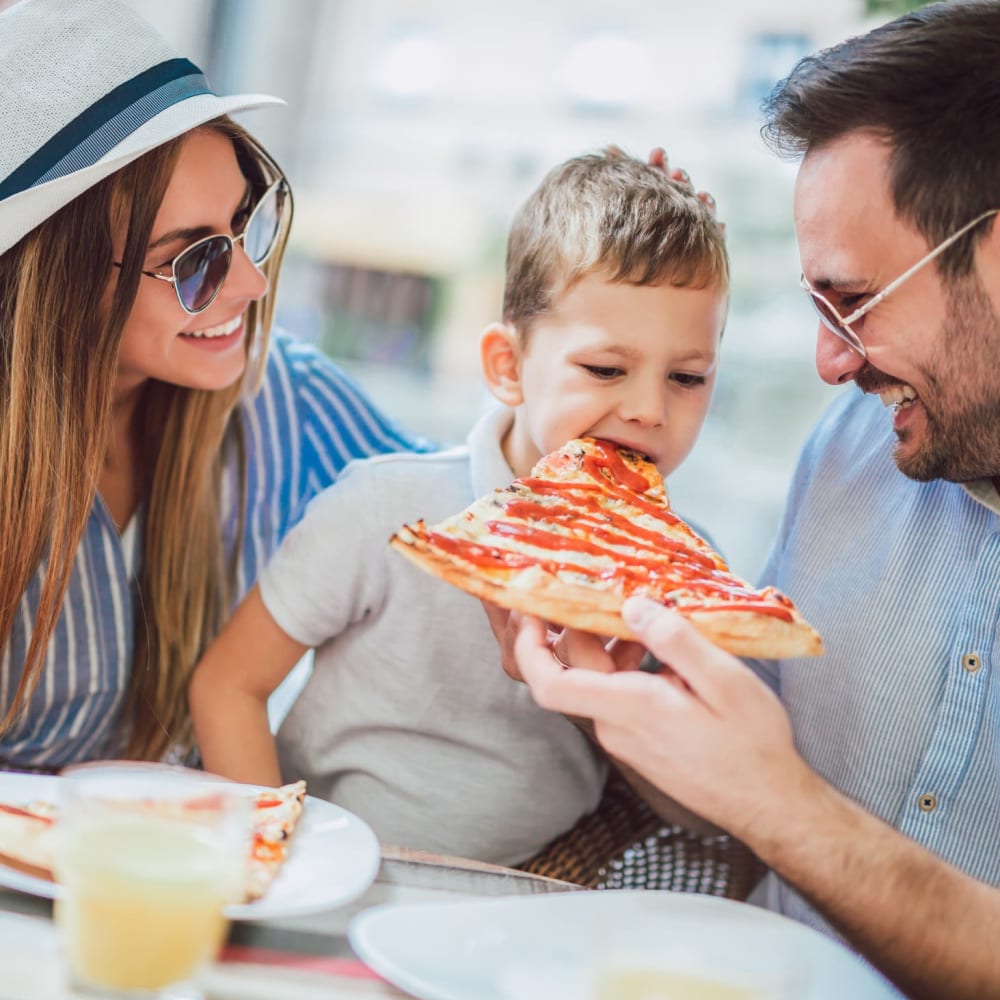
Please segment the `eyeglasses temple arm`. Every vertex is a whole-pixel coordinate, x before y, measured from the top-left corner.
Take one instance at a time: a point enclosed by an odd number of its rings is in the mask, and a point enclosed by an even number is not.
[[[849,315],[840,321],[845,325],[849,325],[865,315],[920,269],[937,257],[978,224],[991,216],[1000,213],[1000,209],[993,209],[979,216],[940,244],[932,251],[887,286],[878,294]]]

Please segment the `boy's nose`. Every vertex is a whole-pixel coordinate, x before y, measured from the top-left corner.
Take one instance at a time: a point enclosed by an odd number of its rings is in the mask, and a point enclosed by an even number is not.
[[[665,421],[665,389],[661,386],[653,386],[638,388],[634,386],[627,390],[620,408],[621,415],[624,420],[644,426],[659,426]]]

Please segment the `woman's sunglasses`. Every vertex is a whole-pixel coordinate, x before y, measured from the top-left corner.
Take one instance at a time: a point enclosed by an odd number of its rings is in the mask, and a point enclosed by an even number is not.
[[[231,266],[236,242],[242,242],[245,253],[256,267],[265,263],[277,243],[285,214],[291,203],[290,189],[284,178],[280,178],[266,190],[250,214],[242,231],[235,235],[217,234],[202,238],[189,246],[172,260],[169,275],[147,270],[142,271],[143,275],[171,283],[181,306],[188,315],[196,315],[209,307],[218,295]]]

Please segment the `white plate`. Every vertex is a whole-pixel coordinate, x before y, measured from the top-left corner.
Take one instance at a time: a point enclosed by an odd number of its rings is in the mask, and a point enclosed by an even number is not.
[[[248,904],[233,904],[226,908],[226,916],[239,920],[263,920],[308,914],[343,904],[359,896],[374,880],[380,861],[379,844],[370,827],[354,814],[331,803],[307,795],[305,809],[296,832],[288,860],[263,898]],[[13,804],[41,800],[59,803],[61,778],[55,776],[0,772],[0,801]],[[58,897],[59,887],[54,883],[27,875],[0,864],[0,886],[51,899]]]
[[[611,967],[645,968],[697,975],[746,986],[757,984],[765,996],[793,997],[797,1000],[898,1000],[900,994],[854,954],[810,928],[753,906],[702,895],[652,891],[622,890],[481,899],[451,903],[387,904],[366,910],[350,921],[349,942],[362,960],[390,982],[424,1000],[587,1000],[597,975]]]
[[[80,994],[69,995],[58,935],[53,922],[46,918],[29,917],[0,911],[0,960],[4,972],[0,980],[0,997],[4,1000],[22,1000],[29,997],[33,1000],[71,1000]]]

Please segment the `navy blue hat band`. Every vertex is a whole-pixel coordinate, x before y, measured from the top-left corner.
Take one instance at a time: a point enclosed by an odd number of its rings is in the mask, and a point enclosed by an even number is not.
[[[200,69],[188,60],[179,58],[168,60],[150,68],[115,88],[65,126],[0,183],[0,200],[60,177],[92,166],[123,140],[167,108],[190,97],[214,93]]]

